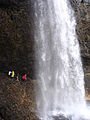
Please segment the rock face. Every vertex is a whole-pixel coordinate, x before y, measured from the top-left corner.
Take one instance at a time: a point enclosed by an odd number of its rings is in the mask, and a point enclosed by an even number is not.
[[[16,0],[0,0],[0,5],[4,5],[5,6],[6,5],[17,4],[18,1]]]
[[[3,6],[0,1],[0,72],[6,72],[11,69],[15,70],[15,71],[20,73],[27,72],[29,73],[29,71],[31,76],[33,79],[34,59],[34,47],[33,42],[34,44],[33,35],[33,26],[32,28],[33,22],[33,12],[32,3],[29,1],[18,2],[20,3],[17,5],[12,4],[15,2],[12,0],[7,0],[9,5],[8,6],[5,2],[4,4],[4,0],[2,0],[3,2]],[[10,1],[10,5],[9,3]]]

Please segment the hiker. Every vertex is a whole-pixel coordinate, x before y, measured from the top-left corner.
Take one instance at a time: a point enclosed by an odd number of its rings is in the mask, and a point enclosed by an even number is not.
[[[16,80],[19,81],[19,72],[16,77]]]
[[[15,72],[13,70],[12,73],[11,77],[14,78],[15,74]]]
[[[9,71],[8,73],[8,77],[9,76],[12,78],[16,77],[15,76],[15,72],[13,71]]]
[[[8,73],[8,76],[12,77],[11,76],[12,72],[10,70]]]
[[[25,81],[27,80],[27,74],[25,74],[22,76],[22,80]]]

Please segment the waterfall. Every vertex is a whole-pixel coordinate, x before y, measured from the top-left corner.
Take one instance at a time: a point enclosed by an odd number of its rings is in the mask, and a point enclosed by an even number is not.
[[[40,89],[37,91],[37,95],[36,99],[37,109],[39,117],[43,119],[44,120],[48,120],[49,118],[48,116],[52,114],[53,115],[54,115],[62,111],[68,114],[73,114],[75,113],[80,114],[80,112],[83,112],[86,105],[85,99],[84,80],[84,76],[80,55],[80,51],[79,44],[77,38],[77,36],[75,30],[76,23],[74,15],[74,13],[68,0],[36,0],[34,4],[35,14],[35,45],[36,55],[37,81]]]

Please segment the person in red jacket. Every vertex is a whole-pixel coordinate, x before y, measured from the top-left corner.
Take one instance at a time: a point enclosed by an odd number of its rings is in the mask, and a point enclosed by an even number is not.
[[[27,74],[25,74],[22,76],[22,80],[25,81],[27,80]]]

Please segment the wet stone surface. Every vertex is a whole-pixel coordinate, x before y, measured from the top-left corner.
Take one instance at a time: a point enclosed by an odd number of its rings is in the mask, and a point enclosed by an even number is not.
[[[54,118],[53,116],[54,120],[69,120],[71,119],[64,117],[66,116],[61,115],[59,116],[54,116]]]
[[[63,116],[57,116],[53,117],[54,119],[55,120],[76,120],[78,119],[74,119],[71,117],[67,118]],[[86,119],[80,118],[77,120],[88,120],[90,119]]]

